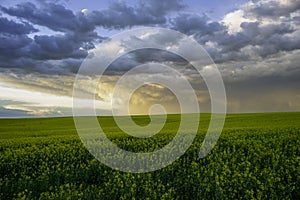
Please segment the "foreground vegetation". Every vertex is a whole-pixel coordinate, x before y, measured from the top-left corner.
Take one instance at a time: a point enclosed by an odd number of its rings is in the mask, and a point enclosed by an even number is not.
[[[217,145],[207,157],[201,159],[197,156],[209,122],[209,114],[201,114],[201,124],[196,138],[193,144],[183,156],[174,163],[163,169],[149,173],[136,174],[126,173],[111,169],[100,163],[85,149],[78,136],[72,118],[28,119],[0,119],[0,199],[243,199],[275,199],[300,199],[300,113],[270,113],[266,114],[231,114],[227,116],[225,126]],[[137,139],[124,135],[115,125],[112,119],[108,117],[104,117],[99,120],[111,140],[124,149],[137,152],[145,152],[159,149],[170,141],[177,129],[180,117],[176,115],[170,115],[162,132],[150,139]],[[149,123],[149,117],[135,117],[136,123],[143,125]]]

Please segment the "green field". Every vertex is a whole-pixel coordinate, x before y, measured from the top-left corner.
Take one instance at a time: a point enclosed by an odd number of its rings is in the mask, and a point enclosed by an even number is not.
[[[0,119],[0,199],[131,199],[253,199],[300,199],[300,113],[266,113],[264,114],[228,114],[222,134],[217,144],[213,150],[207,157],[200,159],[198,153],[209,122],[209,114],[202,114],[198,134],[193,144],[183,156],[175,162],[167,167],[153,172],[136,174],[126,173],[111,169],[98,161],[85,149],[78,136],[72,118],[12,119]],[[98,118],[101,124],[111,140],[122,148],[136,152],[146,152],[159,149],[170,141],[176,132],[180,120],[180,115],[169,115],[164,129],[157,135],[150,139],[137,139],[127,136],[118,129],[111,117]],[[149,122],[149,118],[144,116],[134,118],[137,124],[144,125]]]

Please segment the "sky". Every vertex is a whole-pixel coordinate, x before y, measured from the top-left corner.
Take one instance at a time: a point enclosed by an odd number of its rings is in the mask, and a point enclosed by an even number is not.
[[[173,0],[94,1],[90,0],[38,0],[33,1],[15,0],[0,0],[0,117],[34,117],[67,116],[72,115],[72,96],[74,80],[79,69],[85,59],[100,46],[106,50],[106,57],[111,57],[114,49],[130,48],[137,44],[138,39],[119,45],[115,44],[105,45],[105,41],[117,34],[137,28],[150,27],[168,28],[186,34],[204,47],[218,68],[224,81],[227,97],[227,110],[234,113],[247,112],[277,112],[300,111],[300,0],[227,0],[223,1]],[[82,91],[90,95],[96,87],[96,102],[97,112],[104,115],[111,112],[112,93],[115,85],[121,76],[138,65],[157,62],[169,65],[187,75],[196,92],[200,107],[203,112],[209,112],[210,108],[209,93],[202,78],[196,75],[188,62],[167,52],[148,50],[135,51],[114,61],[100,81],[95,86],[96,74],[87,74],[82,83]],[[146,114],[153,103],[163,104],[169,113],[178,112],[178,103],[173,93],[168,88],[154,84],[147,84],[137,90],[130,100],[130,108],[133,114]],[[153,76],[174,80],[174,84],[180,84],[172,73],[164,73],[159,69],[152,69],[132,76],[132,81]],[[160,38],[154,33],[149,33],[152,43],[165,44],[169,38]],[[88,100],[81,96],[82,110]],[[174,48],[180,47],[176,42]]]

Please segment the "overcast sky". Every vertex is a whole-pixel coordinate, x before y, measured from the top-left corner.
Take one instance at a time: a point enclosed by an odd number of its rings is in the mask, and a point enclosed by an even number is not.
[[[218,67],[223,77],[227,94],[228,103],[227,107],[229,112],[247,112],[300,111],[300,0],[256,0],[248,1],[226,0],[222,1],[216,0],[205,1],[193,0],[180,1],[176,0],[146,0],[123,1],[69,0],[41,1],[0,0],[0,117],[53,116],[72,115],[72,93],[74,78],[80,66],[89,53],[105,40],[116,34],[131,29],[151,26],[169,28],[188,35],[198,41],[207,51]],[[180,58],[165,52],[145,50],[126,55],[114,62],[97,87],[97,108],[103,113],[109,113],[111,108],[110,104],[114,83],[127,71],[139,64],[158,62],[171,65],[186,74],[189,64]],[[148,106],[152,103],[164,103],[172,112],[176,103],[170,91],[157,85],[150,84],[140,89],[131,101],[135,114],[141,114],[147,112]],[[198,99],[203,111],[209,112],[209,95],[197,76],[190,79],[197,91]],[[90,82],[95,76],[87,75],[87,81],[82,83],[84,92],[90,92]],[[163,75],[156,70],[151,70],[152,74]],[[159,39],[151,42],[164,43]],[[110,46],[106,49],[111,50],[114,46]],[[129,44],[134,46],[134,40]]]

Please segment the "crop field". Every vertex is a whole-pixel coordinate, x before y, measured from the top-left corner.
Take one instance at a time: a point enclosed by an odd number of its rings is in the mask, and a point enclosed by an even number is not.
[[[192,145],[183,156],[167,167],[153,172],[145,173],[127,173],[112,169],[106,166],[93,157],[85,148],[78,135],[72,117],[60,118],[6,119],[0,119],[0,199],[6,200],[13,199],[169,199],[300,199],[300,113],[289,113],[233,114],[228,114],[222,134],[215,147],[206,158],[199,158],[198,153],[209,123],[210,114],[202,114],[198,133]],[[171,141],[177,130],[180,120],[180,115],[169,115],[166,123],[161,132],[151,138],[145,139],[139,139],[124,134],[116,125],[111,117],[99,117],[99,121],[110,140],[122,148],[135,152],[150,152],[159,149]],[[135,116],[134,121],[140,125],[145,125],[150,122],[148,116]]]

